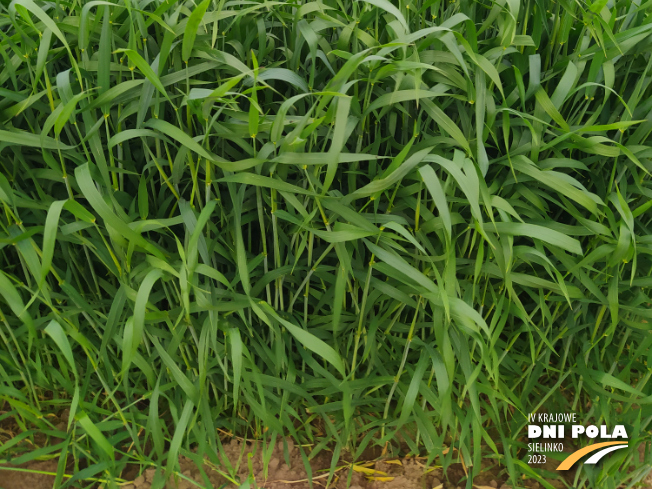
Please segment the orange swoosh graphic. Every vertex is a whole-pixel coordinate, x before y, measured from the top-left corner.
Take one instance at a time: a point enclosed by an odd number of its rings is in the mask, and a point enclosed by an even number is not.
[[[587,454],[604,447],[620,444],[625,445],[628,443],[622,442],[604,442],[590,445],[574,452],[570,455],[558,466],[556,470],[567,470],[571,468],[575,462]]]

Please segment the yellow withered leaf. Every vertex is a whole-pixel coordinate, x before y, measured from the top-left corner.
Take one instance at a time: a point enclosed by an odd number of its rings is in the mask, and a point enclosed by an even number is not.
[[[367,476],[367,479],[371,481],[390,482],[394,480],[394,477],[390,476],[384,476],[386,477],[378,476]]]
[[[354,471],[363,473],[368,475],[372,475],[376,474],[384,476],[388,475],[384,472],[380,471],[358,465],[353,465],[352,467]]]
[[[401,466],[403,465],[401,461],[399,460],[385,460],[384,463],[397,465]]]

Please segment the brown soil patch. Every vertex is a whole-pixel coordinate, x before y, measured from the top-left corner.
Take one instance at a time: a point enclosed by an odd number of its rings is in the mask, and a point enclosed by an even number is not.
[[[466,486],[466,477],[462,464],[454,464],[449,467],[446,478],[440,468],[429,468],[425,466],[425,458],[405,457],[354,464],[341,460],[338,464],[329,487],[335,489],[453,489]],[[249,465],[255,477],[256,487],[260,489],[309,489],[308,476],[299,450],[291,440],[287,440],[289,465],[285,459],[283,441],[276,443],[268,461],[266,474],[260,445],[233,440],[223,446],[225,453],[231,465],[237,468],[236,473],[238,480],[245,481],[250,472]],[[179,458],[180,472],[173,475],[166,484],[166,489],[191,489],[208,487],[233,489],[238,488],[216,470],[227,471],[224,467],[216,468],[207,463],[200,470],[192,460],[183,456]],[[0,486],[4,489],[50,489],[54,481],[54,476],[20,471],[0,470]],[[139,469],[133,466],[122,475],[128,481],[121,489],[149,489],[158,473],[156,468]],[[330,454],[325,451],[310,461],[313,487],[319,489],[326,488],[331,460]],[[476,487],[506,489],[496,468],[489,468],[475,480]],[[56,461],[25,463],[18,468],[51,473],[56,472]],[[538,489],[538,485],[525,483],[527,487]]]
[[[425,466],[425,459],[421,457],[405,457],[354,464],[340,459],[329,488],[336,489],[459,489],[466,487],[466,474],[461,463],[451,464],[445,477],[440,468],[429,468]],[[268,459],[266,474],[260,444],[234,440],[222,446],[231,466],[236,467],[236,478],[244,482],[250,473],[250,465],[255,478],[255,487],[262,489],[309,489],[308,476],[299,450],[291,440],[287,440],[289,465],[286,460],[282,441],[277,443]],[[166,489],[184,489],[215,488],[236,489],[239,485],[233,484],[218,471],[227,472],[226,467],[215,467],[205,463],[201,471],[192,460],[183,456],[179,458],[180,472],[176,472],[166,483]],[[0,489],[51,489],[55,477],[44,473],[56,473],[57,461],[32,461],[16,467],[25,470],[0,470]],[[140,468],[132,466],[122,474],[126,482],[120,489],[149,489],[157,474],[157,468]],[[500,470],[488,459],[482,473],[474,479],[474,487],[480,489],[511,489]],[[331,454],[325,451],[310,461],[314,489],[326,488],[331,462]],[[521,486],[531,489],[542,489],[538,482],[523,480]],[[567,487],[561,480],[548,480],[550,484],[559,489]],[[551,461],[541,468],[554,472],[557,463]],[[652,489],[652,473],[642,487]],[[86,487],[95,487],[91,483]]]
[[[35,461],[16,466],[16,468],[25,470],[0,470],[0,486],[4,489],[51,489],[54,483],[55,477],[51,475],[46,475],[41,473],[29,472],[30,471],[56,473],[57,469],[57,461]],[[1,467],[9,467],[6,463]]]
[[[415,458],[391,461],[378,461],[362,465],[356,465],[357,470],[353,470],[350,464],[341,461],[329,487],[336,489],[431,489],[441,486],[441,470],[426,473],[426,467]],[[242,482],[249,476],[249,463],[254,472],[257,487],[261,489],[309,489],[308,476],[300,452],[291,440],[287,440],[288,445],[289,465],[285,459],[283,441],[276,444],[267,465],[267,474],[265,474],[263,460],[260,447],[250,443],[246,443],[243,450],[242,442],[234,440],[223,446],[227,456],[233,466],[240,462],[237,474]],[[193,461],[185,457],[180,457],[180,463],[182,476],[168,482],[168,488],[189,489],[205,486],[204,478]],[[324,452],[311,461],[313,487],[317,489],[326,487],[331,459],[328,453]],[[227,483],[226,489],[238,488],[207,464],[202,467],[212,486],[217,488]],[[123,489],[148,489],[155,476],[156,469],[150,468]],[[372,480],[381,476],[384,480]]]

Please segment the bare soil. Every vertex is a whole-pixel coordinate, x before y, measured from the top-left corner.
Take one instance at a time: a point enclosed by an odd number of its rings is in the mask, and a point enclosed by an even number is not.
[[[352,464],[344,458],[338,462],[335,474],[328,488],[337,489],[460,489],[466,486],[466,468],[460,463],[452,464],[444,475],[441,468],[429,468],[425,466],[425,459],[421,457],[405,457],[390,459],[378,459],[365,463]],[[273,449],[265,474],[260,445],[234,439],[224,444],[224,451],[231,466],[238,467],[237,476],[242,481],[247,479],[250,464],[256,481],[250,487],[262,489],[309,489],[310,485],[300,452],[291,440],[287,439],[289,464],[285,460],[283,441],[278,442]],[[10,466],[0,465],[0,489],[49,489],[53,487],[54,478],[57,468],[57,461],[45,461],[36,461],[13,467],[19,470],[5,470]],[[165,489],[182,489],[215,488],[235,489],[239,486],[231,483],[209,464],[202,466],[203,474],[192,460],[183,456],[179,458],[180,472],[167,481]],[[125,482],[120,489],[149,489],[156,475],[157,468],[144,468],[132,465],[121,475]],[[490,460],[485,460],[481,474],[473,480],[476,489],[510,489],[500,469]],[[319,489],[326,488],[332,456],[325,451],[310,461],[313,487]],[[542,489],[537,481],[522,480],[520,486],[532,489]],[[548,458],[547,464],[539,467],[554,473],[557,463]],[[547,480],[555,488],[562,489],[566,487],[562,480]],[[652,473],[646,480],[645,489],[652,489]],[[85,487],[98,487],[98,484],[89,484]],[[223,472],[228,471],[221,466]]]
[[[357,469],[352,469],[350,463],[341,461],[329,488],[338,489],[455,489],[465,487],[466,473],[461,463],[451,465],[445,477],[440,468],[428,469],[424,464],[425,460],[418,457],[405,457],[397,459],[378,460],[355,465]],[[308,478],[300,453],[291,440],[287,440],[290,464],[285,463],[283,442],[277,443],[270,457],[266,475],[264,470],[261,452],[255,444],[233,440],[223,446],[231,465],[239,467],[237,474],[243,482],[248,475],[250,462],[255,476],[256,487],[263,489],[310,489]],[[0,488],[5,489],[51,489],[55,477],[42,472],[56,473],[57,461],[37,461],[15,467],[37,472],[0,470]],[[191,489],[209,487],[208,482],[215,488],[237,488],[207,464],[202,467],[207,481],[193,461],[182,456],[179,461],[182,475],[176,475],[166,483],[166,489]],[[156,468],[139,469],[133,466],[122,475],[127,482],[120,487],[123,489],[149,489],[156,473]],[[326,487],[331,459],[328,453],[324,452],[311,461],[313,488],[318,489]],[[501,478],[497,468],[487,465],[487,470],[474,480],[474,487],[481,489],[510,489]],[[532,481],[523,481],[522,485],[531,489],[540,489],[539,483]],[[559,480],[549,480],[553,486],[560,489],[566,486]],[[652,478],[648,477],[646,488],[652,488]],[[543,468],[554,471],[553,463]]]

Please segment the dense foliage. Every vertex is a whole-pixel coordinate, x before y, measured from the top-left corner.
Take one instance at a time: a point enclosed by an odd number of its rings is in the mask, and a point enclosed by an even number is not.
[[[631,445],[596,468],[578,471],[574,487],[612,487],[644,476],[636,448],[649,433],[652,263],[652,118],[652,22],[649,2],[613,1],[374,0],[264,1],[69,1],[17,0],[0,6],[0,399],[24,432],[0,448],[3,458],[59,457],[61,477],[68,459],[87,469],[77,479],[116,480],[127,461],[160,465],[170,473],[192,446],[216,465],[224,433],[271,440],[287,435],[304,442],[305,461],[325,449],[358,456],[370,445],[396,451],[400,442],[444,466],[463,460],[473,478],[485,456],[504,467],[514,481],[540,472],[523,461],[526,413],[544,409],[578,413],[583,421],[626,424]],[[26,452],[38,431],[65,441]],[[55,428],[48,415],[70,409],[67,433]]]

